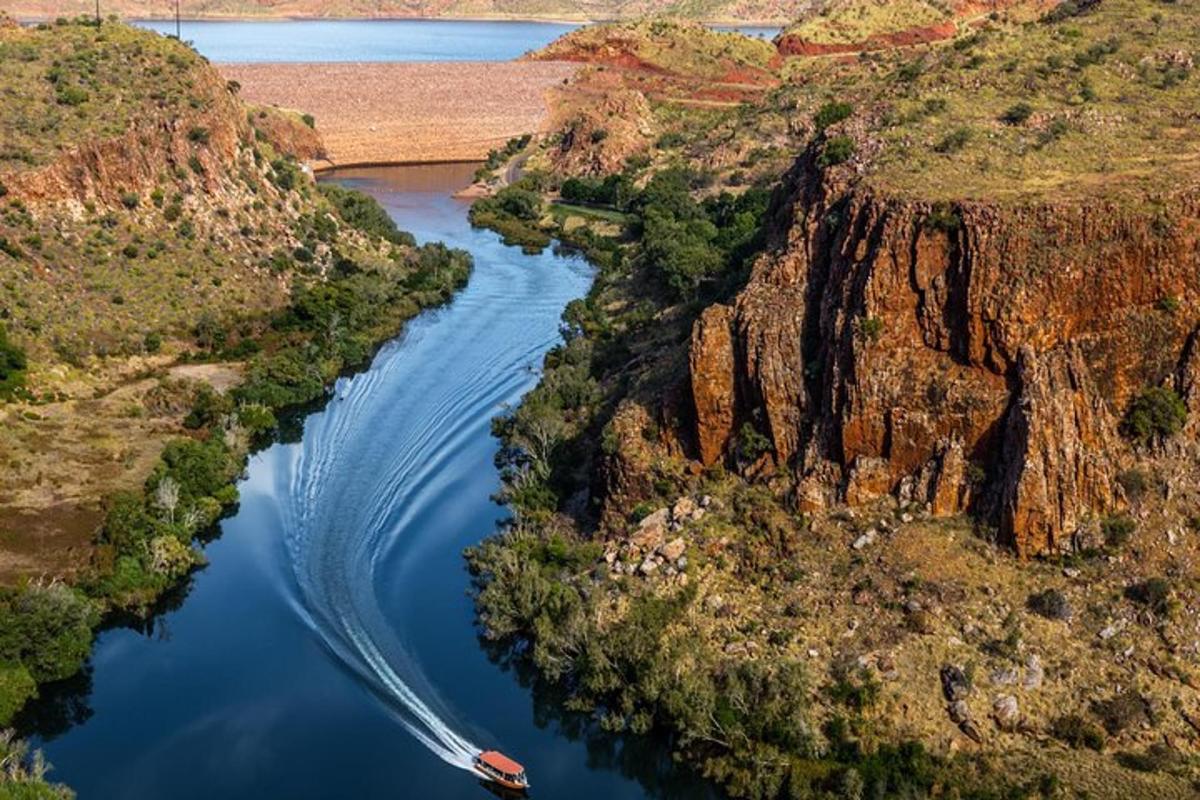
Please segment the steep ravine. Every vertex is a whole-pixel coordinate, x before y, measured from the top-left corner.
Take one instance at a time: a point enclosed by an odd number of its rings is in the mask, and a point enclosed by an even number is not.
[[[1188,344],[1197,325],[1192,313],[1200,293],[1200,195],[1186,186],[1141,202],[932,203],[883,193],[854,181],[848,170],[820,170],[811,152],[800,159],[785,181],[783,207],[775,224],[776,248],[757,262],[748,284],[730,304],[709,306],[695,325],[689,352],[698,456],[707,465],[723,459],[745,421],[771,439],[773,468],[796,467],[798,507],[809,510],[843,501],[853,505],[887,494],[929,505],[937,516],[973,511],[1024,557],[1065,550],[1086,520],[1125,505],[1115,476],[1135,455],[1118,435],[1121,414],[1140,389],[1167,383],[1197,406]]]

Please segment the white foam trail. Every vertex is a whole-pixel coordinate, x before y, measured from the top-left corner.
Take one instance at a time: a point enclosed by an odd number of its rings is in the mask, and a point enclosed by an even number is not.
[[[528,257],[515,256],[511,263],[502,255],[487,265],[478,265],[470,284],[449,308],[413,319],[401,342],[383,349],[368,371],[338,382],[326,410],[307,419],[302,441],[281,453],[276,489],[294,581],[292,605],[326,648],[364,683],[403,728],[444,762],[469,770],[479,748],[415,662],[382,607],[377,588],[388,579],[388,553],[440,532],[419,530],[414,523],[433,503],[446,502],[444,474],[455,465],[456,454],[475,437],[486,436],[488,422],[500,407],[516,402],[536,377],[528,369],[558,338],[559,313],[569,300],[582,294],[589,279],[586,268],[573,270],[561,259],[532,268]]]

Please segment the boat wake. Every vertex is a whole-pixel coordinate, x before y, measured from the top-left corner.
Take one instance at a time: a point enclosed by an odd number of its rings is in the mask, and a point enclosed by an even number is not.
[[[361,680],[405,729],[445,762],[468,770],[480,749],[405,647],[404,636],[381,604],[381,590],[395,582],[397,555],[418,558],[421,545],[460,533],[427,521],[452,517],[461,487],[454,482],[464,468],[489,468],[490,451],[477,457],[480,441],[487,441],[490,420],[504,404],[514,402],[537,380],[527,367],[558,340],[557,319],[570,294],[539,291],[528,275],[472,279],[472,284],[449,308],[415,319],[402,339],[383,349],[367,372],[339,381],[325,410],[308,418],[300,445],[291,447],[275,478],[292,576],[292,605],[332,654]]]

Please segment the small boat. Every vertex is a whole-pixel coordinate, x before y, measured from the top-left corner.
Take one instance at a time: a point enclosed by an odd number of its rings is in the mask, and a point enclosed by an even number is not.
[[[484,751],[475,756],[473,763],[475,769],[487,779],[505,788],[522,792],[530,787],[523,766],[497,751]]]

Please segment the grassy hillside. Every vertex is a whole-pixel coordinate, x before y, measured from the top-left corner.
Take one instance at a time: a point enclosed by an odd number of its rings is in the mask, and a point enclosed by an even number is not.
[[[563,36],[531,56],[540,60],[567,60],[668,73],[679,78],[719,81],[744,75],[755,76],[769,74],[777,52],[770,43],[734,33],[716,32],[701,25],[664,19],[588,26]]]

